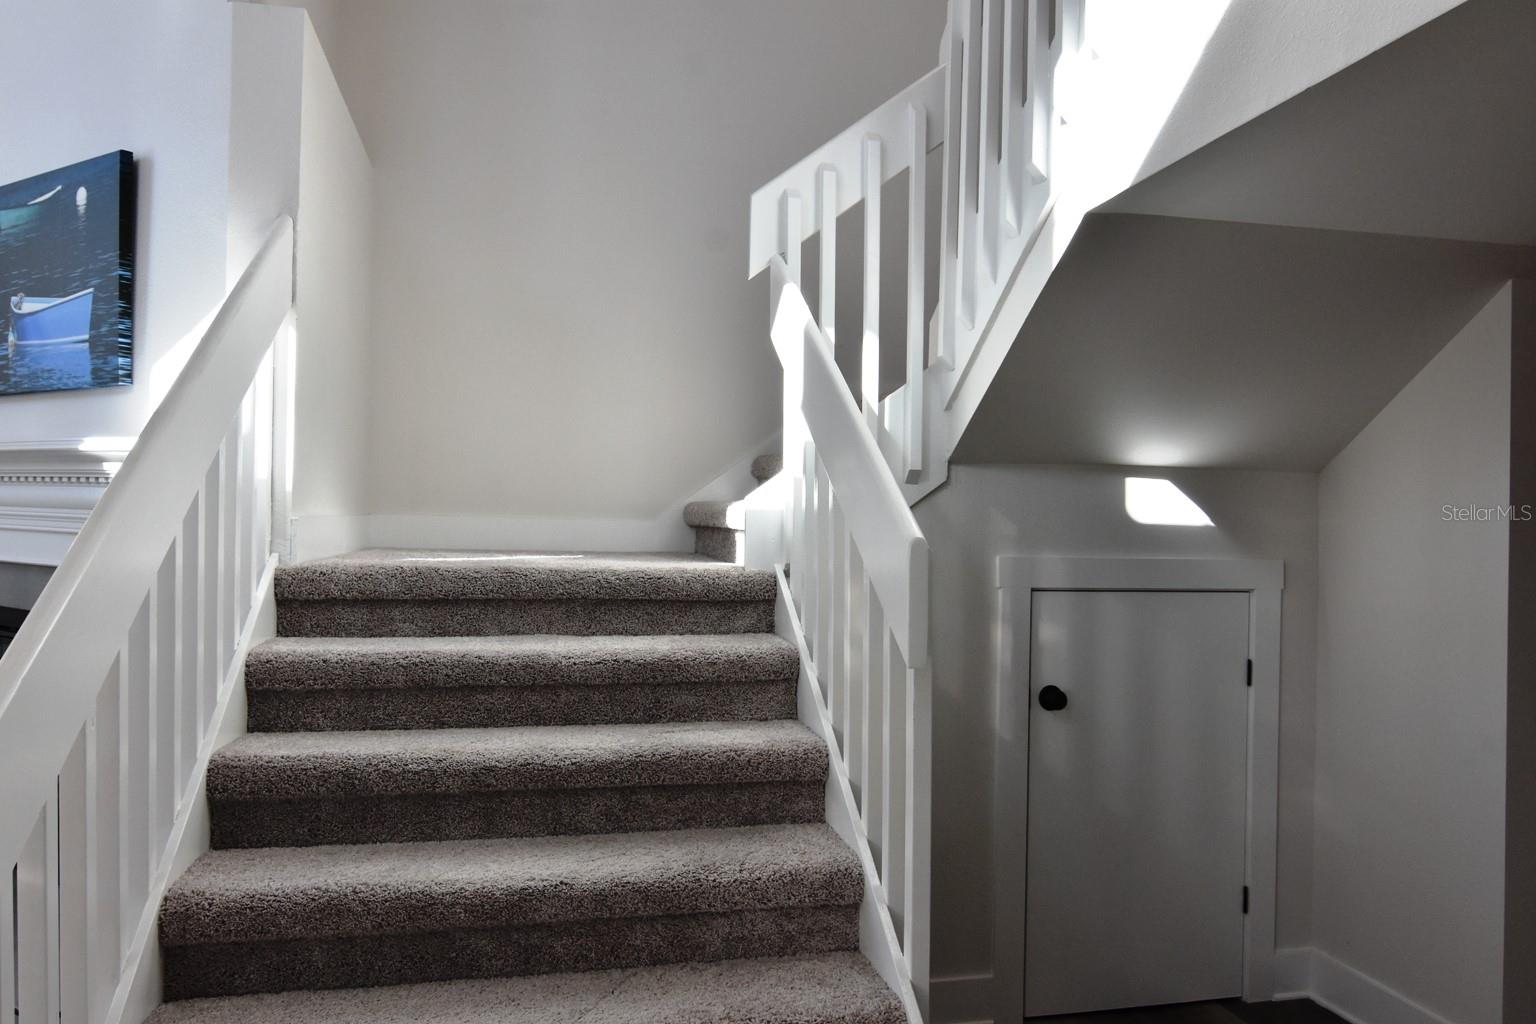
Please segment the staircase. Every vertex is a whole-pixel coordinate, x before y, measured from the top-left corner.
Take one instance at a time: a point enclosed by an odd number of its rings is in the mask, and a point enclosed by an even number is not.
[[[742,565],[745,557],[746,508],[744,502],[701,501],[688,503],[684,509],[685,523],[695,531],[695,552],[701,555]],[[751,465],[752,478],[759,484],[766,483],[783,469],[783,458],[777,454],[765,454],[754,459]]]
[[[254,648],[244,666],[250,733],[214,753],[206,776],[213,847],[169,888],[159,915],[166,1001],[152,1021],[629,1021],[904,1022],[903,1005],[858,952],[863,877],[856,853],[824,822],[829,751],[821,739],[795,720],[798,649],[774,634],[776,576],[701,556],[494,554],[371,551],[277,570],[277,638]]]

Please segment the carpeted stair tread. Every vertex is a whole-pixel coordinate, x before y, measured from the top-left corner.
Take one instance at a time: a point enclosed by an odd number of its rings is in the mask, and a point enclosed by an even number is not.
[[[281,637],[256,646],[246,660],[246,687],[252,690],[363,689],[405,689],[528,686],[627,685],[762,681],[796,678],[799,666],[797,650],[785,640],[768,632],[719,635],[566,636],[546,635],[410,637]]]
[[[702,527],[707,528],[737,530],[745,530],[745,503],[738,501],[700,501],[688,503],[684,508],[684,518],[686,525],[696,528]]]
[[[689,1024],[735,1021],[741,1024],[905,1024],[901,1005],[864,958],[852,951],[807,956],[685,964],[528,977],[193,1000],[163,1005],[149,1019],[149,1024],[286,1024],[323,1021],[332,1024]]]
[[[504,790],[703,785],[735,783],[823,781],[827,770],[826,744],[797,721],[574,726],[436,730],[248,734],[215,753],[208,770],[208,794],[212,800],[278,800],[321,797],[476,792]]]
[[[760,455],[754,459],[751,465],[751,475],[759,482],[765,482],[775,476],[782,470],[783,462],[782,455],[777,453]]]
[[[727,913],[786,908],[856,906],[862,895],[862,877],[854,854],[827,825],[784,825],[740,828],[524,839],[216,851],[204,855],[173,884],[161,905],[160,938],[165,947],[508,927],[575,921]]]
[[[765,570],[751,570],[695,555],[579,553],[427,551],[372,549],[278,568],[274,589],[279,602],[352,600],[445,601],[460,600],[749,602],[775,599],[774,574]]]

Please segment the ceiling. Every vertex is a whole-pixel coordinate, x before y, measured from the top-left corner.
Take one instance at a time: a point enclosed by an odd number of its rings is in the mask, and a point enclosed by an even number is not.
[[[1383,235],[1124,214],[1096,214],[1086,220],[1007,357],[954,454],[954,462],[1199,466],[1318,470],[1348,443],[1511,277],[1536,275],[1536,249]]]

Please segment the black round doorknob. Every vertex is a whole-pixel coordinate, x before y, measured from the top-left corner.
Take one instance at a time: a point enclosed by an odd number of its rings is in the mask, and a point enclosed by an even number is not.
[[[1068,698],[1065,692],[1055,685],[1048,685],[1039,690],[1038,701],[1041,708],[1047,711],[1060,711],[1068,706]]]

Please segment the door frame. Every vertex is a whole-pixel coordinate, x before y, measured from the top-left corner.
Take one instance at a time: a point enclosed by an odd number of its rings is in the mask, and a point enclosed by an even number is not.
[[[1201,591],[1244,592],[1250,595],[1250,655],[1254,668],[1249,702],[1245,879],[1250,891],[1249,911],[1244,920],[1243,999],[1268,1002],[1275,994],[1276,859],[1278,827],[1281,599],[1284,583],[1284,561],[1207,558],[1120,558],[1004,555],[997,558],[995,584],[998,590],[993,797],[993,984],[994,1020],[1001,1024],[1024,1020],[1025,915],[1030,702],[1029,687],[1016,682],[1029,679],[1033,626],[1033,594],[1037,591]]]

